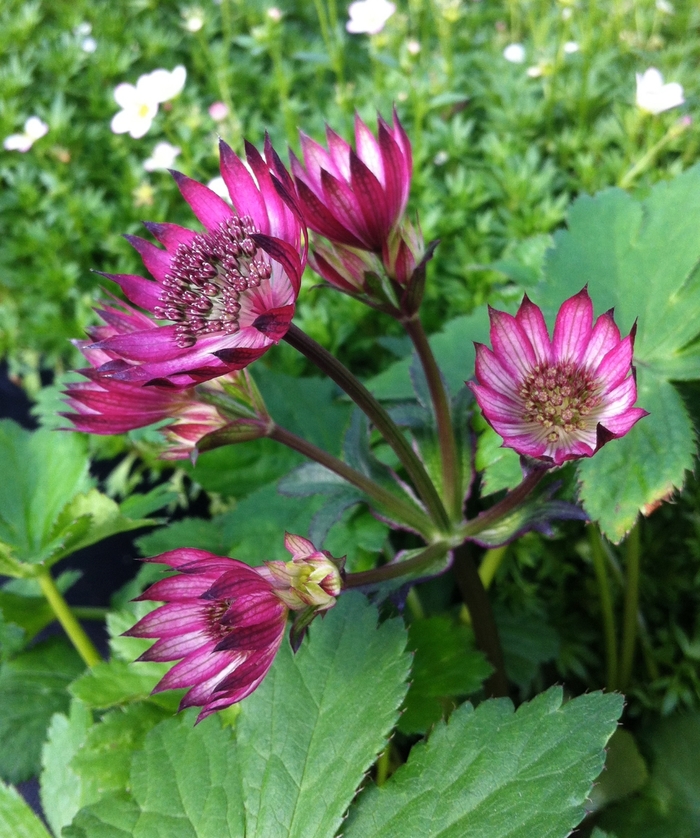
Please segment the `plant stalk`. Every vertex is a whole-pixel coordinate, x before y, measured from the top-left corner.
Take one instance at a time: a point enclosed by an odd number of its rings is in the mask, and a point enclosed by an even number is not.
[[[450,547],[440,540],[428,546],[418,555],[404,561],[395,561],[371,570],[347,574],[344,583],[344,588],[355,588],[379,584],[418,571],[428,566],[447,552]]]
[[[300,453],[306,457],[322,465],[338,475],[376,501],[400,521],[407,524],[429,540],[434,528],[430,518],[420,509],[411,503],[403,500],[338,458],[278,425],[274,425],[268,435],[272,439]]]
[[[41,590],[53,611],[57,619],[80,656],[88,667],[94,666],[102,661],[101,656],[81,626],[62,595],[48,569],[44,569],[37,577]]]
[[[454,571],[457,583],[464,602],[470,614],[477,647],[483,651],[494,670],[485,685],[487,693],[493,697],[508,696],[508,685],[502,649],[495,620],[488,595],[481,579],[471,552],[471,546],[465,542],[454,550]]]
[[[329,352],[292,323],[283,339],[304,355],[335,382],[365,413],[395,452],[413,482],[417,492],[425,504],[433,521],[443,531],[447,532],[450,528],[450,522],[441,500],[423,465],[415,454],[407,440],[382,406],[359,380]]]
[[[618,688],[618,662],[615,618],[611,591],[606,569],[606,563],[602,539],[597,524],[591,524],[588,529],[594,569],[597,583],[602,614],[606,659],[606,685],[609,692]]]
[[[418,315],[402,322],[413,343],[425,374],[429,389],[437,424],[441,458],[444,500],[453,520],[460,520],[462,516],[462,504],[460,470],[449,402],[438,365]]]
[[[526,499],[547,473],[547,466],[533,469],[521,483],[512,490],[500,501],[468,522],[460,531],[465,538],[470,538],[484,531],[511,512]]]
[[[620,673],[618,686],[620,690],[625,691],[629,685],[631,677],[634,659],[636,641],[639,605],[640,559],[640,540],[639,523],[636,523],[628,535],[626,543],[626,561],[625,590],[620,661]]]

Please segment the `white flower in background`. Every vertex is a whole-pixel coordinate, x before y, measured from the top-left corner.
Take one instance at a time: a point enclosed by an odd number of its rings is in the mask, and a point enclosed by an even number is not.
[[[564,44],[563,49],[566,54],[573,54],[579,51],[580,47],[578,43],[574,41],[568,41]]]
[[[562,9],[561,14],[562,20],[567,21],[571,19],[573,12],[573,11],[570,7],[566,7]]]
[[[406,45],[407,50],[409,54],[413,55],[417,55],[421,52],[421,47],[420,43],[416,40],[409,40]]]
[[[181,149],[167,142],[159,142],[156,145],[150,157],[144,161],[143,168],[147,171],[164,170],[172,167],[176,158],[180,155]]]
[[[224,102],[218,101],[209,106],[208,111],[209,115],[214,121],[219,122],[223,121],[229,115],[229,108]]]
[[[396,10],[396,5],[388,0],[357,0],[349,5],[348,9],[349,19],[346,24],[346,31],[355,34],[378,34],[384,27],[386,23]]]
[[[84,52],[88,53],[92,53],[96,51],[97,47],[97,41],[93,37],[89,36],[84,38],[81,42],[81,48]]]
[[[536,78],[541,77],[544,73],[544,68],[540,65],[535,65],[528,68],[526,72],[527,76],[531,78]]]
[[[161,68],[139,77],[135,86],[124,82],[114,89],[114,99],[122,109],[111,120],[111,130],[116,134],[129,133],[132,138],[139,138],[144,136],[150,128],[158,110],[158,104],[169,100],[177,96],[183,88],[186,80],[186,69],[180,65],[170,72]]]
[[[507,45],[503,52],[503,56],[508,62],[521,64],[525,61],[526,55],[525,47],[519,43],[514,43]]]
[[[275,7],[268,8],[266,13],[269,19],[276,23],[280,22],[282,20],[283,14],[279,8]]]
[[[3,145],[6,150],[14,150],[22,152],[26,152],[31,148],[35,141],[46,135],[49,129],[49,125],[36,116],[32,116],[25,121],[23,133],[10,135],[4,139]]]
[[[657,10],[663,13],[668,14],[674,14],[675,10],[672,4],[667,0],[656,0],[655,6]]]
[[[204,24],[204,18],[202,10],[197,8],[193,8],[184,13],[184,21],[185,29],[192,33],[195,33],[201,30]]]
[[[231,203],[231,199],[223,177],[217,176],[207,183],[208,188],[215,192],[218,196]]]
[[[652,114],[657,114],[680,105],[684,103],[683,88],[679,83],[675,82],[664,84],[662,75],[658,69],[651,67],[642,74],[636,74],[636,103],[639,108]]]
[[[88,22],[82,22],[75,27],[74,32],[76,36],[83,36],[90,35],[92,31],[92,25]]]

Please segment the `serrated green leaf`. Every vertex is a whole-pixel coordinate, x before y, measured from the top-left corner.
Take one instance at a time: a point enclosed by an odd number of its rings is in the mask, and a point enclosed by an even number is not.
[[[73,648],[62,638],[53,638],[36,645],[0,667],[0,775],[12,782],[20,782],[38,773],[42,745],[52,714],[66,710],[69,703],[67,687],[71,680],[85,668],[83,663]]]
[[[141,557],[153,556],[177,548],[188,547],[206,550],[219,555],[226,555],[229,548],[228,538],[224,534],[225,516],[219,515],[209,520],[191,517],[170,523],[166,526],[154,530],[136,539],[136,544]]]
[[[49,834],[38,817],[34,813],[18,792],[13,787],[6,785],[0,780],[0,835],[4,838],[50,838]]]
[[[531,687],[541,665],[556,659],[559,653],[560,643],[559,635],[544,619],[531,614],[514,614],[501,607],[494,608],[508,679],[518,685],[525,694]]]
[[[586,814],[583,805],[604,761],[604,746],[614,730],[623,705],[622,695],[587,694],[562,705],[562,690],[554,687],[514,712],[511,702],[503,699],[485,701],[475,710],[467,703],[454,712],[447,724],[439,723],[426,743],[414,747],[407,764],[401,767],[383,787],[368,789],[351,812],[344,834],[349,838],[431,837],[452,838],[565,838]]]
[[[700,167],[696,166],[669,182],[654,185],[645,199],[638,201],[620,190],[607,190],[594,198],[582,197],[572,205],[568,218],[568,230],[555,234],[555,248],[548,253],[543,284],[535,292],[534,299],[552,316],[563,300],[587,284],[598,312],[615,307],[616,319],[624,334],[638,317],[635,357],[639,386],[638,404],[653,414],[640,422],[623,440],[612,442],[593,458],[580,463],[581,495],[585,507],[611,540],[619,541],[632,526],[639,510],[661,499],[684,482],[686,470],[692,469],[697,443],[683,403],[669,381],[700,378],[700,365],[686,347],[697,336],[700,319],[700,244],[696,236],[700,218]]]
[[[169,668],[167,664],[140,662],[132,664],[114,659],[99,663],[72,682],[69,688],[71,695],[83,702],[86,706],[96,709],[105,709],[135,701],[140,701],[149,697],[152,689]]]
[[[327,838],[335,833],[363,775],[385,743],[404,693],[410,657],[404,651],[406,636],[401,620],[390,620],[377,627],[377,610],[358,594],[347,594],[323,620],[316,621],[296,657],[285,642],[264,684],[242,704],[235,728],[223,728],[216,715],[194,728],[192,711],[158,725],[145,736],[142,750],[135,755],[130,776],[130,792],[117,792],[83,809],[63,832],[64,838],[211,838],[242,836],[265,838]],[[348,697],[361,694],[372,714],[347,713]]]
[[[502,446],[503,440],[491,427],[487,425],[480,413],[475,419],[475,423],[480,429],[476,447],[475,467],[477,471],[482,473],[482,496],[488,496],[504,489],[511,489],[518,485],[523,478],[523,474],[519,456],[515,451]]]
[[[41,761],[42,767],[40,787],[41,803],[44,814],[55,835],[60,836],[62,827],[71,822],[74,816],[84,803],[80,778],[70,765],[70,761],[84,741],[92,722],[92,714],[81,702],[72,701],[68,715],[58,713],[53,716],[47,734],[47,739],[43,746]]]
[[[455,623],[450,617],[441,616],[415,620],[409,625],[408,649],[414,652],[410,686],[404,704],[398,727],[404,734],[423,733],[456,706],[455,697],[466,696],[477,691],[493,670],[482,653],[475,648],[473,633],[467,626]]]
[[[23,629],[28,641],[55,619],[53,612],[45,598],[32,596],[21,596],[5,590],[0,590],[0,610],[6,622],[15,624]]]

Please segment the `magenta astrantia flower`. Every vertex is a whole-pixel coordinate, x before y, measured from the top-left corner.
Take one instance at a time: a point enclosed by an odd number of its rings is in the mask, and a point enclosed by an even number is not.
[[[632,363],[634,331],[622,340],[611,311],[602,314],[593,325],[593,306],[586,288],[564,302],[557,316],[551,341],[541,310],[525,296],[515,317],[490,309],[492,350],[480,344],[476,348],[476,383],[469,383],[487,420],[504,439],[504,445],[526,456],[551,460],[557,466],[567,460],[591,456],[610,439],[622,437],[647,411],[633,406],[638,396]]]
[[[170,386],[144,386],[128,381],[118,381],[97,371],[114,360],[114,353],[95,347],[94,341],[102,342],[112,335],[128,333],[129,327],[138,328],[146,317],[125,304],[106,308],[100,313],[107,323],[89,330],[93,341],[74,341],[92,366],[78,371],[88,380],[69,384],[65,392],[66,402],[72,411],[60,414],[71,420],[76,430],[103,435],[122,433],[169,419],[174,421],[159,430],[169,443],[160,456],[164,459],[181,459],[191,456],[203,437],[219,429],[236,427],[238,441],[265,436],[269,422],[269,417],[253,381],[245,370],[231,372],[196,387],[181,389]]]
[[[301,137],[304,165],[292,154],[292,170],[305,221],[309,228],[332,242],[381,254],[390,234],[402,217],[408,199],[412,169],[412,156],[410,143],[394,110],[392,127],[379,117],[377,138],[357,115],[355,121],[355,150],[330,128],[326,129],[328,151],[303,133]]]
[[[166,564],[179,573],[155,583],[137,599],[166,602],[144,617],[125,635],[159,639],[140,659],[160,662],[179,661],[159,682],[153,692],[188,687],[179,709],[194,706],[202,707],[198,720],[242,700],[257,688],[270,668],[282,640],[289,609],[325,611],[334,605],[341,588],[340,565],[325,552],[317,551],[311,542],[301,537],[287,534],[284,542],[294,559],[290,562],[269,562],[254,568],[237,560],[194,549],[175,550],[147,560]]]
[[[170,325],[160,325],[130,309],[130,322],[117,325],[117,331],[94,346],[114,356],[99,372],[116,380],[184,387],[245,367],[285,335],[293,316],[306,258],[305,231],[291,180],[267,139],[264,159],[251,145],[247,145],[247,166],[221,141],[221,175],[228,188],[233,207],[204,185],[174,171],[173,175],[181,192],[204,227],[201,233],[169,223],[146,223],[147,228],[165,249],[136,236],[127,237],[156,281],[130,275],[105,275],[119,284],[128,299],[160,321],[170,321]]]

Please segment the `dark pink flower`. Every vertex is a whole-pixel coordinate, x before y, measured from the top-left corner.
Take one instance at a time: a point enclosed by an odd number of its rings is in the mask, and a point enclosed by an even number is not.
[[[170,386],[143,386],[135,382],[116,380],[97,371],[113,360],[112,354],[86,341],[75,341],[92,366],[79,371],[88,380],[69,384],[65,392],[66,402],[72,411],[61,414],[71,421],[76,430],[103,435],[122,433],[167,420],[174,420],[160,429],[168,444],[161,455],[162,459],[183,459],[191,456],[204,436],[216,430],[237,425],[239,441],[265,436],[269,419],[259,394],[246,370],[232,372],[195,387],[180,389]],[[121,308],[107,308],[101,312],[108,324],[90,330],[94,340],[102,340],[130,324],[146,317],[122,303]]]
[[[155,687],[154,693],[169,689],[190,688],[180,703],[180,710],[194,705],[202,708],[198,720],[242,700],[257,688],[267,673],[282,642],[289,610],[326,610],[334,605],[341,586],[340,572],[335,561],[315,548],[309,540],[287,534],[285,543],[293,556],[292,562],[269,562],[255,568],[237,560],[194,549],[175,550],[147,560],[166,564],[179,573],[157,582],[137,599],[165,602],[144,617],[125,634],[136,637],[159,639],[140,659],[161,662],[178,661]]]
[[[127,237],[156,281],[133,275],[106,275],[119,284],[128,299],[160,321],[170,321],[170,325],[159,325],[130,307],[111,334],[93,345],[113,358],[97,371],[116,380],[147,384],[155,382],[184,387],[243,368],[284,336],[293,316],[306,258],[305,230],[295,198],[292,182],[267,139],[264,159],[251,145],[246,145],[248,168],[224,142],[220,143],[222,177],[228,188],[234,208],[209,188],[177,172],[172,172],[178,187],[205,229],[200,233],[168,223],[149,223],[145,226],[163,246],[164,250],[137,236]]]
[[[302,133],[301,138],[304,165],[292,154],[292,169],[305,222],[310,229],[337,245],[344,245],[381,254],[391,233],[402,218],[408,198],[412,171],[412,156],[410,142],[394,110],[392,127],[379,116],[377,138],[357,115],[355,119],[355,149],[328,127],[326,131],[328,150]]]
[[[476,383],[469,383],[487,420],[504,439],[503,444],[526,456],[551,460],[556,465],[572,459],[592,456],[606,441],[624,436],[647,411],[633,406],[638,394],[632,364],[634,331],[622,340],[611,311],[602,314],[593,325],[593,304],[585,288],[564,302],[557,316],[551,341],[541,310],[525,296],[516,316],[490,309],[492,350],[477,343]]]

